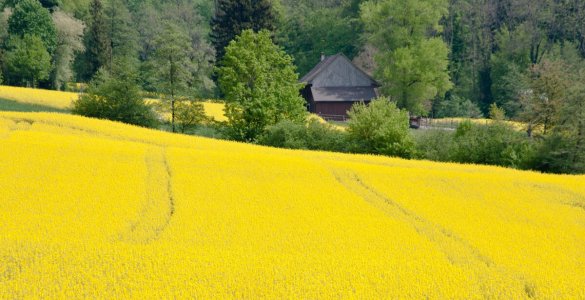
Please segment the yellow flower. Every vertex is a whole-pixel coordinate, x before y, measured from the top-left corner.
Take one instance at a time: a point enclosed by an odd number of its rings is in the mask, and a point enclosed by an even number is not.
[[[585,176],[548,175],[493,167],[403,160],[386,157],[286,150],[160,132],[117,123],[62,114],[34,113],[0,113],[0,298],[124,298],[147,299],[174,298],[257,298],[464,299],[497,298],[584,299],[585,295]]]

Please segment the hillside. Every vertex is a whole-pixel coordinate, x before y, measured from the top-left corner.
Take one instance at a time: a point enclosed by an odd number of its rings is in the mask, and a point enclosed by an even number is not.
[[[184,297],[209,298],[436,298],[585,298],[585,176],[555,176],[491,167],[411,161],[381,157],[283,150],[172,134],[114,123],[61,114],[2,112],[0,120],[0,298],[76,298],[97,296],[107,298],[161,298]]]
[[[25,88],[0,85],[0,111],[7,110],[12,111],[11,107],[3,107],[2,101],[14,102],[23,106],[32,107],[32,111],[67,111],[72,107],[72,103],[79,97],[78,93],[40,89]],[[207,101],[203,102],[205,113],[210,117],[218,121],[226,121],[223,111],[224,104]],[[148,100],[152,102],[159,100],[153,99]]]

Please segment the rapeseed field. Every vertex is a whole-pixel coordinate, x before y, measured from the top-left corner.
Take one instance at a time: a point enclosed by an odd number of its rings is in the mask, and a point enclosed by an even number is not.
[[[118,299],[205,298],[275,298],[326,299],[330,298],[391,299],[585,299],[585,176],[557,176],[492,167],[403,160],[385,157],[286,150],[160,132],[112,122],[60,114],[36,113],[0,113],[0,299],[42,298],[114,298]]]
[[[71,109],[73,101],[79,98],[79,93],[27,88],[7,86],[0,85],[0,99],[11,100],[21,103],[41,105],[59,109]],[[205,101],[203,104],[206,115],[218,121],[226,121],[227,119],[224,114],[224,104],[210,101]],[[147,99],[147,101],[160,101],[155,99]]]

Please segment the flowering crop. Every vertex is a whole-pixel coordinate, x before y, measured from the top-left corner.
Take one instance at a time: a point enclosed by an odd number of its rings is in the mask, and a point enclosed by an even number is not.
[[[25,88],[0,85],[0,98],[24,103],[42,105],[62,109],[66,109],[70,108],[72,102],[77,99],[79,95],[76,93],[56,91],[49,90]]]
[[[59,114],[27,113],[0,113],[0,298],[305,298],[415,298],[451,299],[498,298],[584,299],[585,288],[585,176],[557,176],[492,167],[413,161],[383,157],[286,150],[165,133],[112,122]]]
[[[34,89],[18,87],[6,86],[0,85],[0,99],[4,99],[24,103],[42,105],[62,109],[70,109],[74,100],[78,99],[79,95],[78,93],[65,92],[40,89]],[[218,121],[223,121],[227,120],[224,114],[224,104],[210,101],[203,102],[203,103],[206,114]],[[159,100],[154,99],[147,99],[151,103]]]

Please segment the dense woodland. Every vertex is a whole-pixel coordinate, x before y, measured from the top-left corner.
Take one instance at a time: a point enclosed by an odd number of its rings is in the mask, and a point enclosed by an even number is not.
[[[550,161],[571,161],[571,168],[582,169],[585,153],[585,2],[576,0],[288,0],[5,0],[0,2],[0,47],[1,79],[4,84],[57,89],[75,89],[80,86],[74,84],[107,77],[105,72],[137,82],[140,90],[171,98],[182,97],[194,98],[225,97],[218,75],[226,54],[226,46],[246,29],[267,30],[272,41],[292,58],[297,73],[304,74],[317,64],[322,53],[329,55],[342,52],[379,81],[382,93],[411,114],[435,117],[473,117],[488,116],[495,111],[499,117],[529,123],[528,136],[537,136],[546,147],[552,147]],[[555,168],[548,163],[538,169]]]

